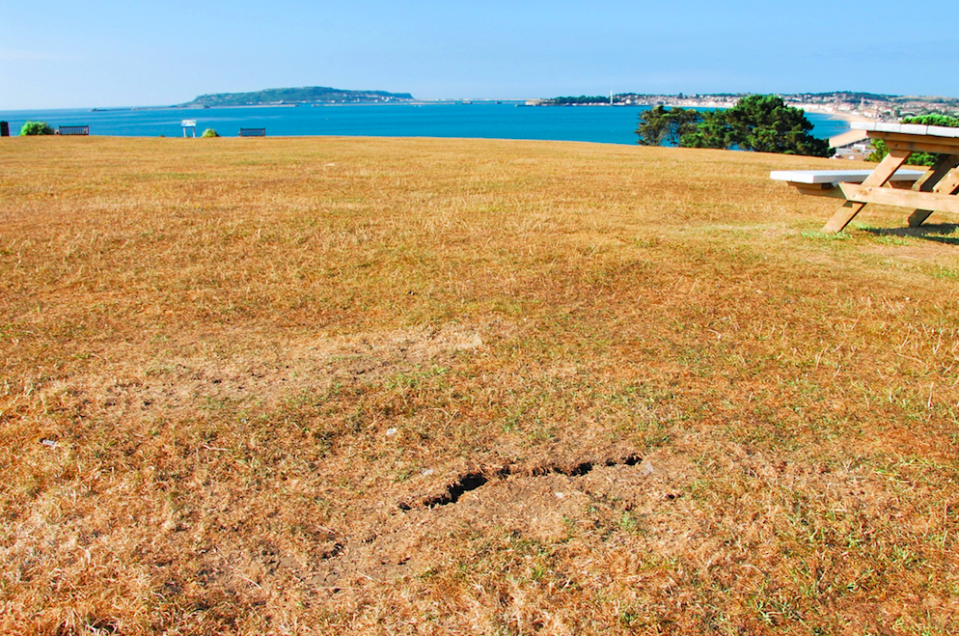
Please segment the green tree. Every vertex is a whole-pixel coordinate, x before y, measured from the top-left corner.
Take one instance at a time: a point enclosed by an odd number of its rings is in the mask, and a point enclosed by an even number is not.
[[[771,95],[750,95],[741,99],[732,109],[700,112],[692,109],[686,110],[680,108],[668,109],[658,105],[640,115],[640,124],[636,131],[641,145],[677,145],[683,147],[750,150],[754,151],[829,157],[833,152],[827,141],[812,136],[808,133],[813,127],[801,109],[787,106],[781,97]]]
[[[787,106],[781,97],[773,95],[750,95],[743,98],[733,107],[725,111],[725,119],[729,129],[726,141],[741,149],[754,151],[827,157],[833,155],[833,149],[829,147],[828,141],[811,136],[809,132],[813,127],[801,109]]]
[[[669,111],[661,105],[658,105],[653,108],[642,112],[639,117],[639,125],[635,132],[638,136],[638,144],[648,146],[658,146],[662,145],[666,138],[669,127]]]
[[[639,145],[656,146],[664,145],[678,146],[684,136],[693,133],[702,119],[702,113],[693,109],[685,109],[679,108],[667,109],[660,104],[653,108],[642,112],[639,117],[639,126],[635,132],[638,136]]]
[[[35,121],[28,121],[23,124],[19,134],[21,136],[50,135],[56,134],[54,130],[50,125],[45,122]]]
[[[682,147],[701,148],[724,149],[736,146],[730,139],[731,130],[725,119],[725,111],[717,110],[715,111],[706,111],[701,113],[701,120],[693,130],[689,131],[681,137],[679,145]]]
[[[926,115],[902,118],[901,123],[950,127],[959,127],[959,119],[941,114],[928,114]],[[932,166],[937,162],[939,155],[931,153],[920,152],[913,153],[907,161],[908,165],[927,166]],[[873,139],[873,146],[874,150],[867,160],[877,162],[882,160],[888,153],[888,148],[883,140]]]

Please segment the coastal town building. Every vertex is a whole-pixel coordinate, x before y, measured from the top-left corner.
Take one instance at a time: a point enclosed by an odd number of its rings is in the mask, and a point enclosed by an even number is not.
[[[859,130],[851,130],[847,132],[830,139],[830,145],[836,150],[832,158],[854,160],[865,160],[872,154],[873,150],[872,144],[865,131]]]

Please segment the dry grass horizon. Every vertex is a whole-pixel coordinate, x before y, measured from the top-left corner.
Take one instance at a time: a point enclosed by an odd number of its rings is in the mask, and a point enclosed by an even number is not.
[[[758,154],[552,142],[375,138],[135,139],[89,137],[0,139],[0,632],[12,634],[902,634],[933,635],[959,632],[959,420],[959,234],[953,219],[937,213],[921,231],[899,229],[907,211],[870,206],[838,237],[818,233],[836,202],[804,197],[767,177],[770,170],[835,167],[830,160]]]

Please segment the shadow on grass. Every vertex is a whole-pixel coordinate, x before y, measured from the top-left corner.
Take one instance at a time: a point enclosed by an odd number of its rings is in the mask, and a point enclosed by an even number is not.
[[[909,237],[918,238],[953,245],[959,245],[959,236],[949,236],[959,231],[959,224],[947,223],[942,224],[930,224],[917,227],[883,228],[873,228],[867,227],[861,228],[865,231],[878,236],[886,236]]]

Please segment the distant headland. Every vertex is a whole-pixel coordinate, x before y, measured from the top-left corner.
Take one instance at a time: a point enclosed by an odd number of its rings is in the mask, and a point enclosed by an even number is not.
[[[240,93],[221,93],[200,95],[192,101],[178,106],[199,108],[218,107],[253,106],[344,103],[348,104],[371,103],[388,103],[413,101],[411,93],[393,93],[382,91],[348,90],[328,87],[301,87],[299,88],[279,88]]]

